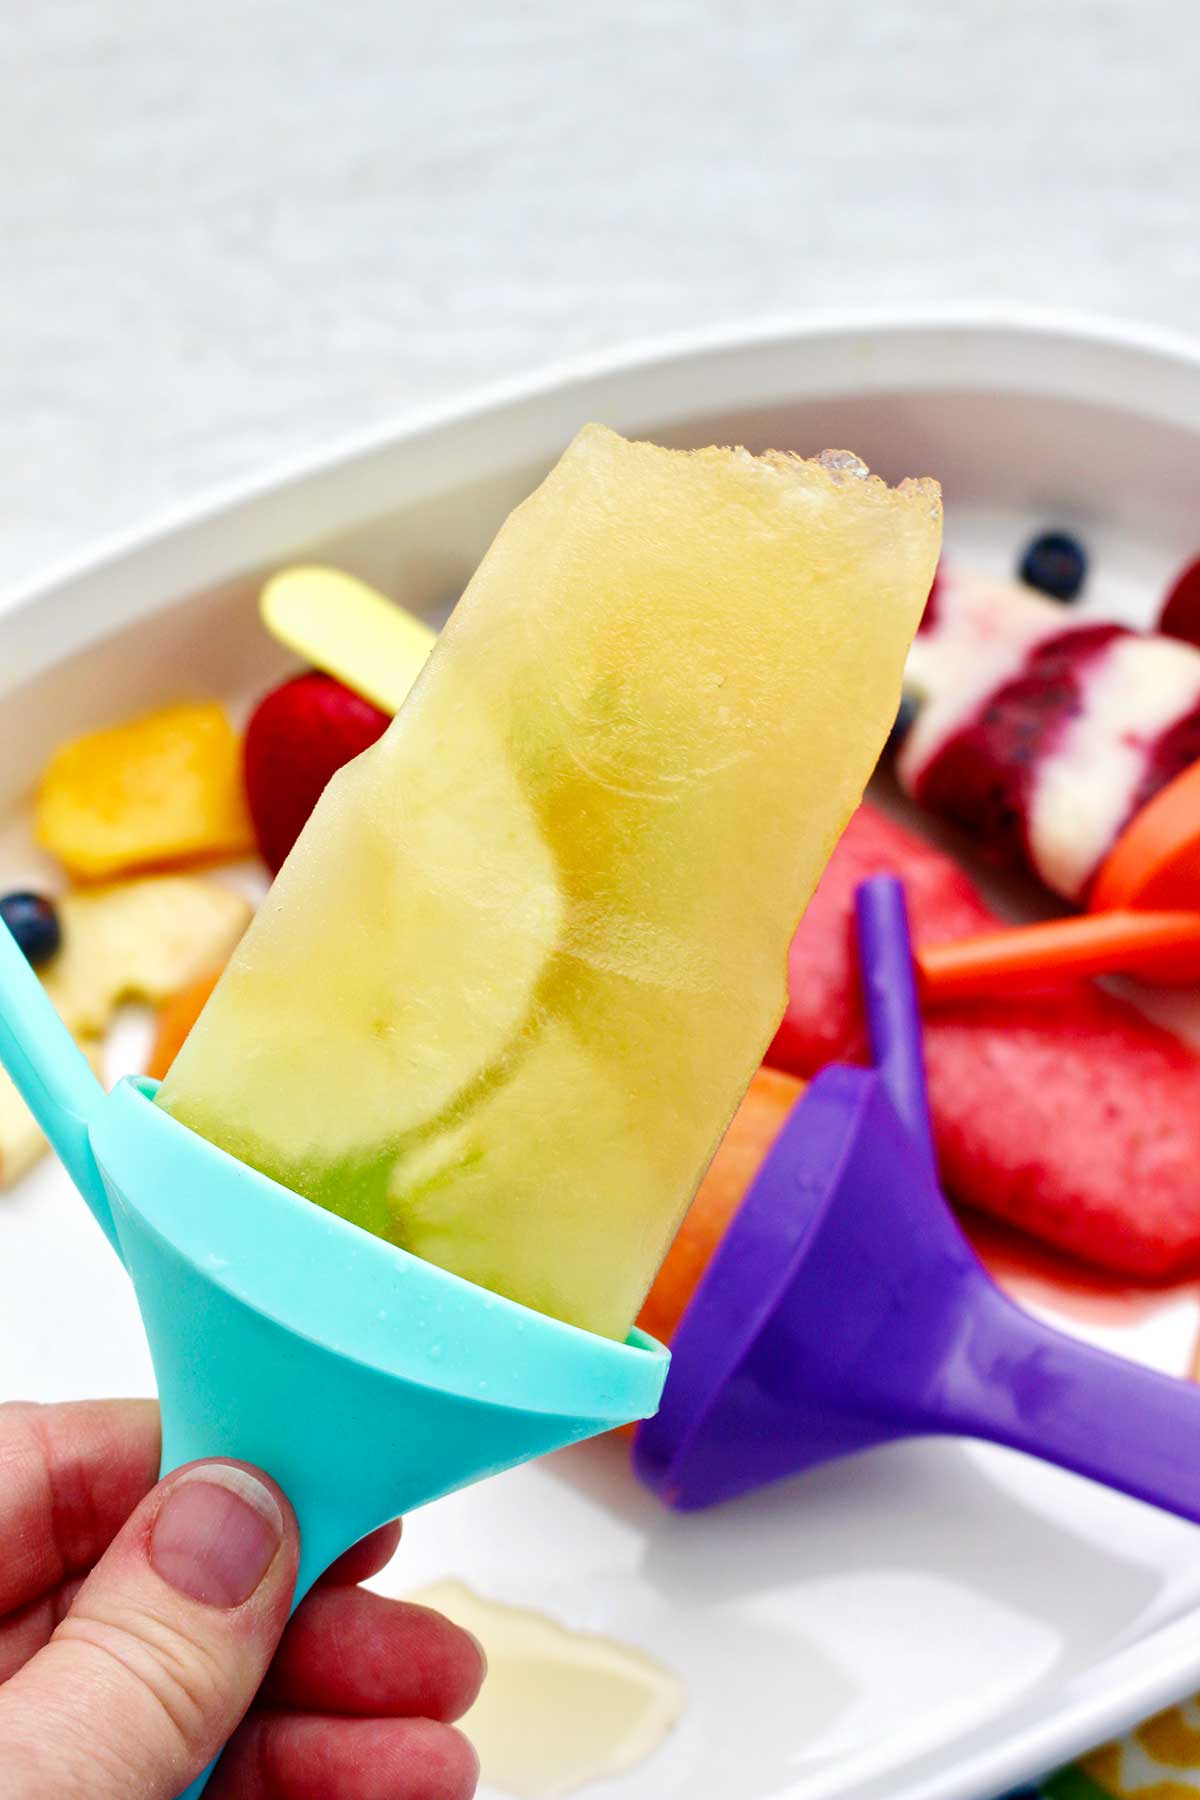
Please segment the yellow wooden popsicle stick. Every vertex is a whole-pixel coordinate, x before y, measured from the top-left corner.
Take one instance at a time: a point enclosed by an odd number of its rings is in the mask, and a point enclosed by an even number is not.
[[[261,619],[274,636],[315,666],[336,678],[385,712],[398,712],[430,653],[437,636],[431,628],[357,578],[337,570],[319,566],[301,566],[281,571],[265,583],[260,600]]]

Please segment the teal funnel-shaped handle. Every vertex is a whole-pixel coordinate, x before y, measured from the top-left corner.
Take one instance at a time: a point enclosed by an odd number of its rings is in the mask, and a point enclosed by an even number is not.
[[[363,1536],[392,1517],[501,1470],[655,1411],[670,1360],[662,1347],[637,1332],[625,1345],[564,1325],[426,1263],[294,1194],[198,1137],[152,1103],[153,1083],[126,1079],[107,1097],[90,1131],[124,1258],[134,1283],[155,1367],[163,1418],[163,1471],[200,1459],[229,1456],[264,1468],[280,1483],[296,1510],[302,1545],[294,1604],[330,1563]],[[183,1800],[195,1800],[205,1784],[202,1776]]]
[[[90,1146],[89,1128],[105,1098],[104,1091],[8,928],[0,922],[0,1059],[112,1245],[121,1254],[107,1194]]]
[[[155,1368],[163,1417],[163,1474],[191,1461],[231,1457],[263,1468],[283,1486],[297,1514],[302,1546],[294,1605],[337,1556],[388,1519],[491,1474],[654,1412],[670,1360],[664,1348],[637,1332],[623,1345],[564,1324],[455,1277],[325,1211],[218,1149],[153,1104],[154,1083],[129,1078],[105,1094],[7,929],[0,929],[0,1061],[6,1066],[132,1277]],[[205,1773],[181,1800],[196,1800],[208,1779]]]
[[[321,1209],[218,1149],[152,1104],[154,1083],[134,1078],[117,1085],[94,1129],[94,1143],[152,1353],[163,1410],[163,1470],[212,1455],[247,1460],[267,1470],[287,1492],[302,1526],[297,1596],[347,1547],[388,1519],[492,1473],[643,1415],[656,1407],[668,1364],[665,1350],[640,1334],[624,1345],[563,1324],[467,1282]]]

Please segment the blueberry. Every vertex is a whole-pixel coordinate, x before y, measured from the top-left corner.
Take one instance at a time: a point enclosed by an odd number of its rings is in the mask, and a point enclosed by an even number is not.
[[[33,892],[17,890],[0,897],[0,918],[12,934],[31,965],[37,967],[48,961],[60,949],[61,929],[57,911],[52,901]]]
[[[1077,539],[1063,532],[1049,532],[1034,539],[1026,549],[1019,566],[1019,578],[1029,586],[1058,601],[1069,602],[1075,599],[1083,586],[1087,570],[1087,554]]]
[[[887,740],[885,754],[894,755],[899,749],[912,726],[920,709],[920,702],[915,695],[905,692],[902,696],[897,714]]]

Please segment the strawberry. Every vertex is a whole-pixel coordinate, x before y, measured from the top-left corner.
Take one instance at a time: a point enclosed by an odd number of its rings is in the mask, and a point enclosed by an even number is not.
[[[1177,577],[1163,603],[1157,626],[1160,634],[1200,647],[1200,558],[1196,558],[1185,567]]]
[[[297,676],[269,692],[254,710],[245,735],[243,767],[248,804],[260,852],[273,872],[281,867],[332,775],[376,741],[391,723],[388,715],[330,676],[314,671]]]

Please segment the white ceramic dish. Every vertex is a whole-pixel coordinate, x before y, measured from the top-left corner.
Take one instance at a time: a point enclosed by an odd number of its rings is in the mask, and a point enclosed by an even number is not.
[[[668,1518],[630,1481],[620,1445],[601,1442],[505,1477],[417,1515],[382,1586],[399,1591],[443,1575],[645,1646],[687,1681],[691,1704],[674,1736],[642,1769],[590,1791],[596,1800],[981,1800],[1072,1755],[1200,1683],[1200,1538],[1193,1528],[1013,1455],[943,1442],[878,1451],[708,1517]],[[1079,527],[1094,552],[1090,605],[1145,619],[1174,568],[1200,548],[1200,353],[1186,345],[1067,320],[974,317],[813,322],[576,367],[417,421],[110,546],[0,604],[0,887],[37,870],[19,816],[30,781],[59,738],[183,691],[249,696],[286,666],[256,625],[253,600],[263,570],[315,551],[433,616],[452,599],[502,517],[586,418],[678,443],[728,440],[802,448],[851,445],[884,474],[937,473],[946,487],[948,544],[958,557],[1002,573],[1028,532],[1049,520]],[[152,1390],[151,1373],[127,1282],[55,1165],[45,1164],[0,1206],[0,1394],[37,1398]],[[1125,1349],[1176,1371],[1187,1363],[1198,1319],[1195,1291],[1181,1288],[1118,1333]]]

